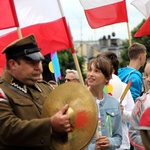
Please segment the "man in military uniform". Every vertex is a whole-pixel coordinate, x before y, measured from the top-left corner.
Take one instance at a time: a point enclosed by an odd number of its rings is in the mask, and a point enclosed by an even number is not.
[[[43,104],[48,95],[52,90],[50,86],[44,82],[38,82],[39,77],[41,72],[40,67],[40,63],[44,58],[40,52],[36,41],[34,35],[30,35],[16,41],[9,45],[4,49],[2,53],[6,55],[7,62],[6,63],[6,70],[2,76],[0,80],[0,149],[5,150],[49,150],[51,146],[51,138],[53,134],[59,134],[70,131],[71,127],[69,119],[69,116],[65,114],[69,106],[65,105],[63,108],[50,118],[41,118],[41,113]]]

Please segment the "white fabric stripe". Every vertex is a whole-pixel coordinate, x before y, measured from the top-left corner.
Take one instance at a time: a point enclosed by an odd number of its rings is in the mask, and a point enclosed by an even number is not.
[[[8,99],[4,99],[0,98],[0,102],[9,102]]]
[[[130,3],[137,8],[146,18],[150,17],[150,0],[134,0]]]
[[[3,101],[8,102],[8,98],[7,97],[1,88],[0,89],[0,93],[2,94],[3,98],[0,98],[0,102]]]
[[[60,18],[62,18],[62,16],[60,12],[59,6],[58,5],[57,0],[14,0],[18,17],[19,22],[21,27],[23,27],[39,23],[51,22],[56,20]]]
[[[20,27],[21,28],[36,24],[43,23],[52,22],[59,19],[63,17],[60,11],[59,6],[57,0],[14,0],[14,2]],[[2,35],[16,30],[16,26],[15,28],[13,28],[5,30],[0,30],[0,35]]]
[[[80,2],[84,9],[86,10],[99,7],[102,6],[103,6],[116,3],[118,2],[122,2],[124,0],[80,0]]]

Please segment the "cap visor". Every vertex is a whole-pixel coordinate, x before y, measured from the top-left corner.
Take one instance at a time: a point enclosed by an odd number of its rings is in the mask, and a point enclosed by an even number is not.
[[[26,55],[24,56],[32,60],[37,61],[44,60],[44,56],[39,52],[35,52],[37,53],[34,53]]]

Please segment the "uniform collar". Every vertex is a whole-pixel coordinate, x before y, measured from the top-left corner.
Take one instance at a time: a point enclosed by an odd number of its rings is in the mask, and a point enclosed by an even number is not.
[[[24,93],[27,93],[27,86],[17,80],[18,79],[12,78],[11,82],[9,83],[16,88]]]
[[[27,93],[27,88],[28,86],[22,83],[16,79],[7,71],[6,71],[2,77],[1,79],[5,81],[16,88],[24,93]],[[39,91],[39,92],[43,92],[42,91],[38,85],[36,84],[30,87],[33,88]]]

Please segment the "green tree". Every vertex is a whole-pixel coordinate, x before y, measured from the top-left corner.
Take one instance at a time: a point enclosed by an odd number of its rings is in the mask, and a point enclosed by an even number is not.
[[[127,40],[125,41],[124,41],[122,45],[123,45],[124,49],[122,51],[120,55],[121,59],[120,57],[120,64],[119,65],[121,68],[127,66],[129,63],[129,59],[127,54],[128,54],[129,41]]]
[[[60,66],[62,76],[62,80],[59,82],[62,83],[64,82],[64,78],[66,74],[66,69],[75,69],[76,71],[76,68],[74,60],[71,52],[70,49],[66,50],[58,52],[58,55]],[[77,56],[78,61],[81,71],[83,78],[84,81],[86,77],[86,74],[84,72],[84,67],[85,61],[84,57],[81,57]]]

